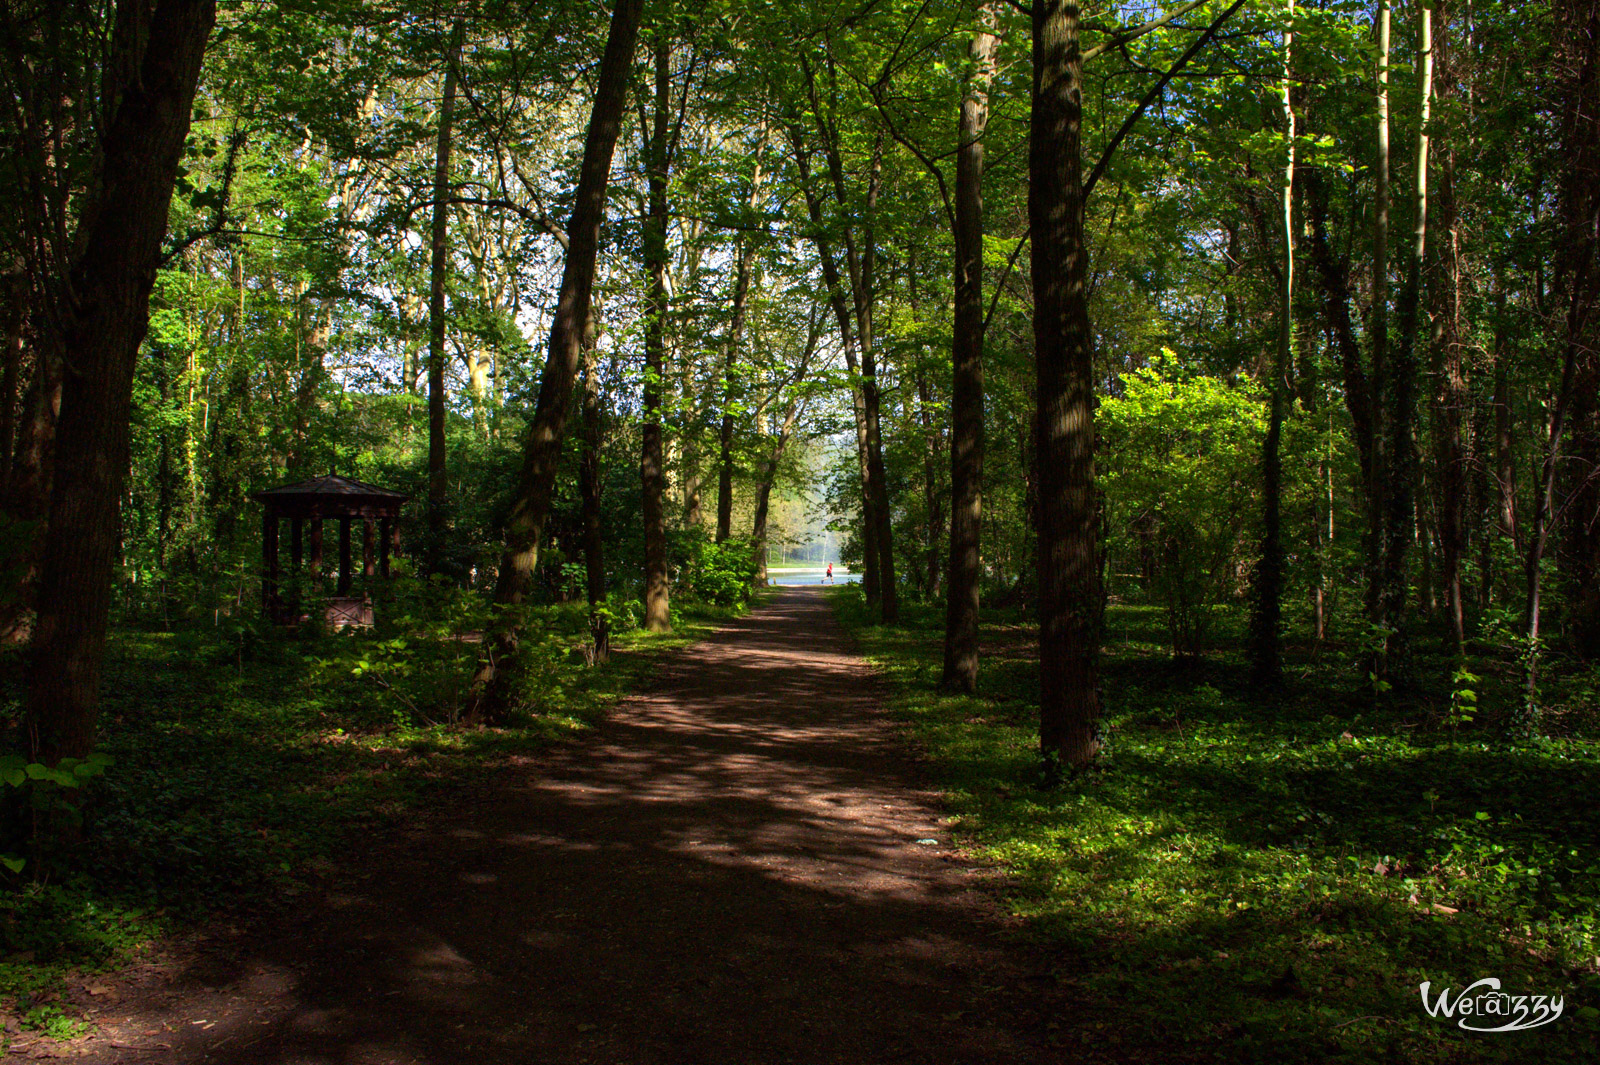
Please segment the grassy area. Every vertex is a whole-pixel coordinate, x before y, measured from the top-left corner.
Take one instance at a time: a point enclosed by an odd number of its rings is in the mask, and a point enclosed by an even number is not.
[[[1498,736],[1487,709],[1477,727],[1447,728],[1448,691],[1375,696],[1356,679],[1349,651],[1294,656],[1288,690],[1267,700],[1249,691],[1243,663],[1226,653],[1189,665],[1172,661],[1159,640],[1160,618],[1153,611],[1114,606],[1105,672],[1107,750],[1100,766],[1053,790],[1039,787],[1035,630],[1016,615],[987,618],[980,695],[938,696],[943,610],[911,605],[901,626],[870,628],[855,588],[832,592],[841,614],[893,685],[894,704],[933,763],[964,841],[977,858],[1012,872],[1010,905],[1059,958],[1055,978],[1092,1006],[1076,1023],[1100,1053],[1164,1060],[1480,1062],[1596,1060],[1600,1015],[1600,808],[1600,744],[1582,707],[1583,677],[1570,680],[1561,736],[1514,743]],[[1562,1019],[1530,1031],[1475,1035],[1425,1013],[1418,985],[1462,989],[1482,977],[1498,977],[1507,992],[1565,996]],[[1481,666],[1484,706],[1512,699],[1510,667],[1498,673]],[[1419,674],[1449,675],[1442,662],[1420,662]]]
[[[251,623],[186,627],[174,632],[116,630],[108,648],[101,746],[115,761],[88,789],[81,837],[69,847],[28,853],[29,868],[0,888],[0,1018],[65,1039],[85,1028],[60,991],[85,976],[125,966],[159,937],[222,912],[259,909],[288,901],[331,870],[330,856],[356,831],[381,831],[442,791],[469,782],[509,756],[576,739],[666,654],[704,636],[735,611],[691,607],[676,614],[675,632],[653,637],[635,629],[617,634],[610,664],[588,669],[579,648],[586,640],[581,606],[541,608],[530,626],[529,711],[507,728],[464,730],[448,723],[478,652],[469,630],[480,619],[472,603],[412,589],[412,601],[387,603],[392,622],[375,632],[293,635],[259,629]],[[3,720],[15,726],[20,658],[4,662],[9,697]]]

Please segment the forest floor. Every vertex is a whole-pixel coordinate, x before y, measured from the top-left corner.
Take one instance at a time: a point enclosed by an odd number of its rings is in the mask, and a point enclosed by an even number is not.
[[[792,589],[775,596],[693,648],[659,660],[652,682],[609,714],[588,741],[502,761],[396,830],[374,833],[338,855],[323,885],[262,928],[210,931],[120,977],[93,980],[97,1030],[66,1043],[17,1041],[11,1050],[94,1062],[384,1063],[523,1062],[1010,1062],[1083,1060],[1083,1048],[1111,1049],[1099,1035],[1117,1022],[1076,997],[1066,1010],[1056,976],[995,904],[994,873],[962,861],[903,732],[882,709],[884,690],[818,590]]]
[[[829,592],[888,690],[888,707],[908,726],[965,854],[1009,872],[1007,901],[1072,1001],[1114,1003],[1106,1037],[1125,1040],[1124,1054],[1159,1045],[1159,1060],[1294,1063],[1387,1061],[1436,1065],[1600,1061],[1600,828],[1596,675],[1571,668],[1546,686],[1544,734],[1515,739],[1505,725],[1520,696],[1518,664],[1494,646],[1469,648],[1478,714],[1451,727],[1451,663],[1422,640],[1408,687],[1376,692],[1355,669],[1359,649],[1295,636],[1287,643],[1286,683],[1269,693],[1252,685],[1237,626],[1197,661],[1173,658],[1160,607],[1112,604],[1102,665],[1105,748],[1094,768],[1047,789],[1040,778],[1037,625],[1016,607],[984,611],[980,689],[975,696],[940,695],[942,605],[903,601],[899,624],[873,624],[856,588]],[[1458,991],[1482,979],[1500,980],[1506,993],[1562,997],[1560,1019],[1522,1032],[1469,1032],[1423,1008],[1421,986]]]

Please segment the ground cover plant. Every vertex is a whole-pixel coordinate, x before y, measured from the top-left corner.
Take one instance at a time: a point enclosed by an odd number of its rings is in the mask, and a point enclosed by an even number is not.
[[[386,831],[509,759],[580,738],[618,697],[645,679],[658,658],[701,638],[744,606],[692,606],[679,612],[673,634],[647,635],[637,627],[638,603],[616,606],[611,659],[596,669],[586,664],[587,612],[576,605],[540,607],[529,625],[545,634],[522,711],[501,728],[465,730],[452,725],[451,705],[482,613],[446,591],[417,586],[390,591],[386,603],[396,611],[376,632],[276,632],[264,626],[191,625],[172,631],[118,630],[108,650],[102,771],[81,789],[81,819],[67,841],[41,835],[0,895],[0,1012],[7,1030],[68,1039],[89,1027],[63,991],[131,963],[162,935],[240,920],[289,904],[330,872],[339,853],[359,834]],[[15,655],[8,667],[7,727],[16,723]]]
[[[1052,787],[1040,786],[1033,628],[1019,611],[986,611],[982,635],[987,670],[977,695],[940,695],[937,612],[912,607],[899,626],[871,626],[855,589],[838,589],[834,602],[893,689],[892,703],[925,753],[971,855],[1012,872],[1008,903],[1058,960],[1052,976],[1092,997],[1129,1056],[1165,1046],[1166,1060],[1347,1061],[1578,1061],[1593,1053],[1600,1022],[1600,815],[1583,798],[1600,786],[1600,737],[1592,711],[1567,718],[1562,734],[1513,741],[1488,724],[1450,728],[1450,691],[1374,696],[1338,648],[1291,655],[1289,687],[1267,698],[1252,690],[1243,656],[1223,652],[1197,662],[1173,658],[1160,608],[1112,605],[1108,615],[1105,753],[1095,768]],[[1528,1032],[1475,1036],[1425,1012],[1418,985],[1460,989],[1485,976],[1500,977],[1506,989],[1565,996],[1563,1020]],[[1503,678],[1484,685],[1482,701],[1515,700],[1515,664],[1501,663]]]

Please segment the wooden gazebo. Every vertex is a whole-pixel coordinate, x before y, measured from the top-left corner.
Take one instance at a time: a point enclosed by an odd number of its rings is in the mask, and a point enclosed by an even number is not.
[[[324,520],[339,521],[338,576],[335,595],[327,600],[327,619],[331,625],[371,624],[371,605],[362,597],[350,597],[352,572],[352,522],[359,519],[363,527],[363,575],[388,577],[391,552],[399,552],[398,515],[410,496],[330,473],[324,476],[259,492],[252,497],[264,505],[263,566],[263,608],[275,620],[293,620],[299,617],[299,602],[284,603],[280,588],[279,521],[286,519],[290,522],[290,549],[294,574],[303,572],[303,529],[309,521],[311,589],[319,592],[323,572]]]

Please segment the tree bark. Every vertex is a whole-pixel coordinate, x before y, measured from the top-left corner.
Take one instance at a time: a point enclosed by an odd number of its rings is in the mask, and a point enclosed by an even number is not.
[[[429,427],[427,520],[429,529],[428,564],[430,571],[439,572],[442,563],[446,521],[445,512],[448,482],[446,466],[445,309],[448,262],[448,223],[453,116],[462,33],[462,23],[455,23],[446,55],[442,98],[439,111],[433,193],[430,264],[428,396]]]
[[[117,551],[119,508],[129,464],[131,392],[138,348],[148,328],[149,302],[202,61],[215,17],[215,0],[161,0],[159,4],[119,3],[112,54],[128,58],[122,77],[109,76],[97,193],[84,211],[79,253],[61,287],[60,349],[65,370],[49,523],[58,534],[46,538],[27,705],[27,729],[32,757],[47,762],[88,755],[94,741],[99,682],[111,596],[112,565]]]
[[[1374,162],[1373,263],[1371,322],[1370,425],[1372,434],[1369,479],[1368,579],[1367,608],[1372,621],[1381,624],[1384,618],[1381,602],[1386,558],[1385,531],[1387,527],[1386,508],[1390,498],[1387,409],[1388,391],[1388,270],[1390,143],[1389,78],[1391,35],[1391,5],[1389,0],[1380,0],[1378,13],[1377,102],[1377,144]],[[1385,669],[1386,654],[1380,653],[1373,665],[1378,673]]]
[[[898,593],[893,546],[892,509],[888,500],[886,470],[883,457],[881,427],[881,398],[876,369],[875,325],[876,273],[875,216],[882,177],[882,133],[873,151],[863,226],[859,273],[853,277],[860,349],[863,405],[866,427],[870,481],[868,486],[872,496],[871,520],[875,524],[881,618],[885,623],[898,621]]]
[[[735,421],[733,409],[736,393],[736,370],[746,313],[746,309],[757,247],[753,239],[741,236],[738,242],[735,280],[727,335],[724,340],[722,412],[719,425],[718,498],[716,542],[723,543],[731,534],[734,461],[733,452]],[[762,173],[759,153],[753,173],[749,205],[753,210],[759,201]],[[758,154],[765,141],[765,126],[758,141]]]
[[[1471,403],[1460,325],[1462,272],[1454,188],[1454,146],[1445,142],[1440,147],[1440,180],[1437,192],[1438,219],[1436,229],[1442,240],[1434,240],[1430,266],[1430,307],[1433,318],[1431,346],[1434,381],[1433,404],[1434,455],[1439,485],[1438,532],[1441,568],[1440,581],[1445,595],[1448,651],[1459,655],[1465,639],[1465,610],[1462,585],[1462,561],[1467,551],[1467,460],[1463,421]],[[1448,97],[1455,83],[1453,55],[1448,36],[1449,19],[1441,8],[1435,43],[1440,100]]]
[[[958,121],[955,194],[954,251],[954,317],[952,343],[950,543],[946,582],[947,590],[942,689],[971,694],[976,688],[979,666],[978,640],[981,574],[981,531],[984,446],[984,384],[983,371],[984,311],[982,291],[983,251],[982,188],[984,157],[983,137],[988,115],[988,94],[995,70],[996,8],[990,1],[979,8],[980,28],[975,32],[968,51],[972,66]]]
[[[1542,616],[1542,563],[1558,512],[1554,501],[1564,435],[1596,348],[1595,311],[1600,302],[1600,5],[1590,0],[1571,0],[1557,5],[1557,60],[1562,86],[1562,155],[1565,165],[1560,188],[1561,238],[1556,263],[1556,292],[1565,297],[1562,371],[1552,401],[1533,511],[1526,536],[1527,552],[1524,562],[1525,626],[1524,726],[1531,728],[1537,723]]]
[[[592,311],[584,335],[584,392],[582,408],[582,451],[579,474],[586,574],[586,592],[590,613],[593,661],[598,664],[609,659],[609,622],[602,609],[608,597],[604,557],[604,542],[601,511],[602,495],[600,454],[603,438],[603,429],[598,374],[597,329]]]
[[[797,401],[791,403],[772,450],[762,463],[762,468],[758,478],[752,530],[752,545],[758,568],[756,587],[764,587],[766,582],[767,530],[771,492],[774,486],[778,469],[798,415],[800,405]]]
[[[643,0],[616,0],[587,133],[571,220],[567,226],[568,248],[534,415],[524,439],[523,458],[505,531],[505,546],[496,583],[495,601],[504,607],[520,606],[529,588],[551,502],[551,498],[590,306],[611,162],[621,123]],[[503,610],[485,645],[488,650],[474,681],[474,695],[467,717],[473,722],[501,717],[511,704],[522,623],[516,610]]]
[[[665,333],[668,310],[667,278],[668,258],[667,236],[668,216],[667,185],[669,174],[668,141],[671,110],[670,87],[670,39],[666,27],[661,27],[653,49],[655,93],[653,124],[647,148],[648,201],[643,236],[643,255],[648,278],[644,325],[645,377],[642,393],[642,518],[644,529],[644,627],[650,632],[665,632],[671,628],[664,519],[664,466],[662,442],[661,399],[664,380]]]
[[[1293,28],[1285,28],[1281,104],[1285,128],[1285,164],[1280,188],[1283,266],[1279,278],[1279,329],[1269,385],[1269,421],[1263,448],[1263,496],[1262,552],[1255,576],[1255,609],[1252,621],[1252,673],[1258,685],[1276,688],[1282,681],[1281,648],[1281,603],[1284,554],[1282,539],[1282,482],[1281,435],[1289,394],[1288,376],[1293,357],[1293,302],[1295,278],[1294,199],[1296,118],[1291,95],[1293,44]],[[1286,0],[1286,14],[1292,26],[1294,0]]]
[[[861,387],[855,334],[850,311],[831,242],[827,238],[820,200],[811,182],[808,157],[798,131],[791,128],[789,132],[804,197],[831,307],[839,329],[847,367],[852,379],[852,406],[855,423],[862,496],[863,592],[869,608],[877,608],[881,595],[876,521],[873,513],[873,492],[871,488],[871,466],[868,455],[865,407]]]
[[[1415,536],[1418,469],[1415,435],[1417,362],[1415,353],[1420,327],[1421,280],[1428,239],[1430,120],[1433,85],[1432,0],[1422,0],[1418,7],[1420,116],[1414,175],[1414,233],[1400,305],[1400,329],[1390,371],[1392,399],[1388,422],[1389,434],[1385,454],[1387,463],[1384,508],[1383,552],[1379,600],[1379,621],[1386,631],[1379,675],[1389,672],[1396,652],[1405,653],[1405,615],[1410,582],[1407,567],[1407,555]]]
[[[1083,87],[1079,5],[1071,0],[1035,0],[1032,12],[1033,79],[1030,124],[1029,220],[1033,241],[1032,269],[1037,397],[1035,461],[1038,490],[1037,539],[1040,607],[1041,747],[1048,768],[1075,767],[1089,764],[1100,750],[1098,671],[1101,594],[1097,562],[1093,342],[1088,312],[1081,131]]]

